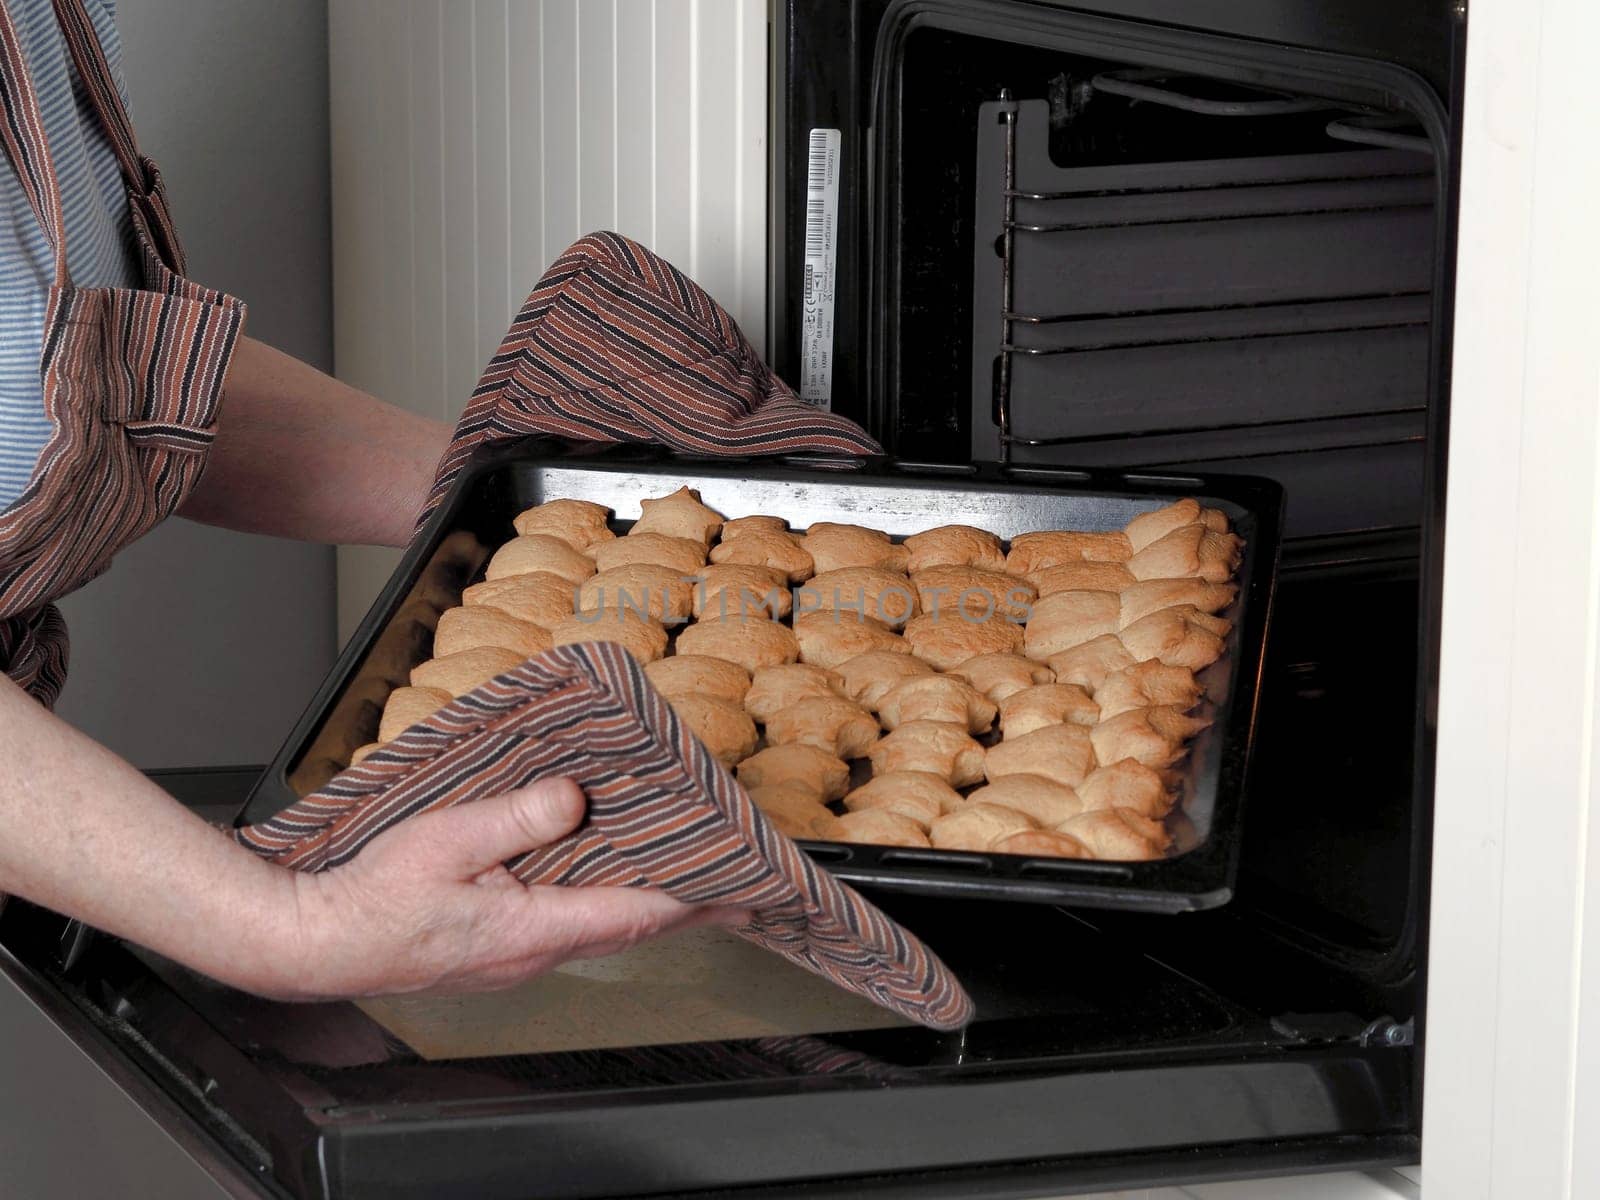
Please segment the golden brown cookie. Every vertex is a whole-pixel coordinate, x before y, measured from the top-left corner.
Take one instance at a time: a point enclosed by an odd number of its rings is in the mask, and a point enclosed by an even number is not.
[[[900,682],[913,677],[933,675],[934,671],[931,666],[909,653],[909,646],[902,641],[896,649],[868,651],[848,659],[836,668],[846,696],[874,712],[884,695]]]
[[[1047,662],[1059,682],[1075,684],[1094,694],[1107,677],[1134,664],[1134,657],[1115,634],[1106,634],[1050,656]]]
[[[1068,834],[1052,829],[1019,831],[999,839],[991,845],[990,852],[1022,856],[1082,859],[1093,858],[1092,853],[1082,842]]]
[[[751,685],[751,675],[742,666],[725,660],[702,655],[678,654],[645,664],[645,675],[654,687],[666,698],[688,695],[703,695],[742,705]]]
[[[807,528],[803,540],[804,549],[812,556],[816,575],[848,567],[872,567],[905,574],[909,553],[904,546],[893,543],[885,532],[857,525],[818,521]]]
[[[907,624],[904,636],[915,654],[941,671],[948,671],[980,655],[1017,652],[1023,649],[1024,632],[1022,626],[999,616],[985,621],[973,619],[970,615],[957,613],[938,616],[926,613]]]
[[[740,533],[738,537],[725,539],[711,549],[710,556],[711,563],[762,566],[778,571],[792,584],[810,578],[814,571],[813,557],[806,551],[799,536],[786,532],[755,528]]]
[[[1156,659],[1169,666],[1179,666],[1199,671],[1221,657],[1225,648],[1224,638],[1232,627],[1228,620],[1206,614],[1191,606],[1179,606],[1159,610],[1121,630],[1117,637],[1134,661]]]
[[[743,534],[757,530],[782,533],[787,531],[788,523],[784,518],[770,515],[750,515],[729,520],[724,523],[721,532],[721,540],[725,542],[730,541]]]
[[[787,745],[766,747],[737,765],[736,774],[738,781],[749,790],[784,784],[795,784],[807,788],[819,801],[824,802],[841,798],[848,789],[850,769],[844,761],[814,746],[792,743]]]
[[[773,620],[728,618],[697,622],[685,628],[678,634],[677,653],[704,655],[736,663],[752,674],[761,668],[794,662],[798,654],[796,635],[787,627]]]
[[[1036,685],[1054,682],[1054,674],[1048,667],[1016,653],[991,653],[976,656],[960,663],[948,670],[948,674],[966,680],[996,705],[1014,693]]]
[[[705,545],[697,540],[647,532],[616,539],[594,547],[594,564],[599,571],[610,571],[632,564],[653,564],[672,569],[685,576],[697,576],[706,562]]]
[[[1133,551],[1128,538],[1122,531],[1097,532],[1056,531],[1042,531],[1022,534],[1013,539],[1005,563],[1005,570],[1011,574],[1025,577],[1053,566],[1075,562],[1127,562]]]
[[[581,583],[595,573],[595,563],[587,554],[577,550],[561,539],[547,534],[531,534],[514,538],[500,547],[489,561],[485,571],[486,579],[491,581],[514,576],[538,573],[548,573],[559,577],[574,585]]]
[[[385,743],[393,740],[406,729],[430,716],[453,699],[451,693],[441,688],[425,686],[398,687],[388,697],[382,716],[378,733],[378,743]]]
[[[787,708],[803,700],[818,698],[844,698],[843,681],[833,672],[810,664],[794,663],[762,668],[754,672],[749,690],[744,698],[744,707],[755,720],[765,723]]]
[[[957,789],[978,782],[983,776],[984,749],[959,726],[941,722],[917,721],[903,724],[876,743],[867,753],[875,775],[901,771],[922,771],[938,775]]]
[[[922,611],[947,619],[970,615],[982,620],[994,616],[1007,617],[1020,622],[1027,619],[1037,595],[1037,589],[1027,580],[1003,573],[967,566],[945,565],[926,568],[913,574],[910,578],[917,591]]]
[[[759,738],[754,723],[742,708],[725,700],[707,696],[681,695],[668,701],[670,706],[693,735],[725,766],[730,767],[754,753]]]
[[[937,774],[914,771],[900,771],[876,776],[844,797],[844,806],[851,811],[880,808],[899,813],[911,819],[925,830],[944,813],[953,811],[965,803],[965,798]]]
[[[1017,810],[986,803],[966,804],[956,811],[940,817],[932,826],[929,837],[933,847],[944,849],[986,851],[996,842],[1013,834],[1038,827],[1032,818]]]
[[[948,675],[930,674],[906,679],[897,684],[880,699],[877,710],[885,729],[892,730],[905,723],[924,720],[955,723],[973,734],[985,733],[993,726],[997,707],[967,681]]]
[[[578,550],[586,552],[597,543],[614,539],[615,535],[608,527],[609,508],[586,500],[556,499],[523,511],[514,518],[513,525],[518,535],[542,534],[559,538]]]
[[[746,564],[724,563],[702,568],[699,581],[693,588],[693,609],[695,618],[718,619],[729,617],[754,618],[764,616],[781,619],[791,612],[792,595],[785,576],[773,568]]]
[[[1088,811],[1058,825],[1056,831],[1068,834],[1087,846],[1095,858],[1112,861],[1138,861],[1161,858],[1171,841],[1163,825],[1128,809],[1112,808]]]
[[[873,567],[849,567],[819,573],[797,589],[795,598],[796,608],[800,613],[837,611],[844,615],[863,614],[893,629],[902,626],[920,611],[917,595],[905,575]]]
[[[1006,739],[988,749],[983,770],[990,783],[1009,775],[1023,774],[1040,775],[1075,789],[1095,765],[1094,749],[1090,730],[1078,725],[1061,724],[1050,726],[1013,739]]]
[[[1090,562],[1069,562],[1046,568],[1032,573],[1027,579],[1036,586],[1038,597],[1043,597],[1066,591],[1103,591],[1118,592],[1137,581],[1129,567],[1122,563]]]
[[[1084,804],[1074,789],[1045,776],[1030,774],[1005,775],[995,781],[973,791],[965,803],[988,803],[1022,812],[1041,826],[1053,826],[1084,811]]]
[[[722,515],[702,503],[698,492],[685,486],[664,497],[641,500],[641,514],[629,532],[629,537],[651,533],[697,541],[708,547],[724,524]]]
[[[1231,583],[1213,584],[1200,579],[1156,579],[1138,582],[1120,592],[1119,629],[1124,629],[1158,610],[1187,605],[1207,614],[1215,614],[1230,605],[1239,588]]]
[[[797,616],[793,624],[800,660],[832,670],[860,655],[874,651],[892,652],[910,654],[911,648],[904,639],[876,621],[841,612],[818,612]]]
[[[1041,661],[1102,635],[1117,632],[1122,602],[1117,594],[1108,592],[1059,592],[1036,603],[1026,629],[1024,652],[1028,657]]]
[[[577,589],[573,582],[553,574],[540,572],[512,576],[476,584],[466,589],[462,597],[463,606],[481,606],[499,610],[515,618],[548,628],[574,611]]]
[[[1100,710],[1099,720],[1107,720],[1131,709],[1153,706],[1171,706],[1185,712],[1199,702],[1203,692],[1192,671],[1184,667],[1168,666],[1157,660],[1149,660],[1128,667],[1107,677],[1097,691],[1095,698]]]
[[[789,837],[800,840],[817,839],[821,831],[831,826],[835,817],[805,785],[791,781],[747,789],[752,801],[778,830]]]
[[[916,822],[899,813],[881,808],[873,808],[845,814],[832,822],[827,834],[829,840],[861,844],[925,848],[931,843]]]
[[[562,645],[595,642],[610,642],[620,645],[642,665],[665,656],[668,639],[667,631],[660,622],[641,617],[631,611],[601,610],[568,617],[551,629],[554,645]]]
[[[1198,522],[1173,531],[1137,552],[1129,561],[1128,570],[1139,580],[1185,577],[1198,577],[1209,582],[1220,583],[1230,579],[1241,561],[1243,541],[1232,533],[1218,533]]]
[[[945,525],[912,535],[905,539],[904,544],[908,553],[907,570],[913,573],[937,566],[968,566],[990,571],[1003,571],[1005,558],[1000,539],[991,533],[967,525]]]
[[[1153,769],[1163,769],[1181,760],[1187,752],[1186,740],[1210,724],[1208,720],[1189,717],[1177,708],[1154,706],[1126,711],[1096,726],[1090,733],[1096,757],[1100,765],[1109,765],[1129,757]]]
[[[1109,765],[1098,767],[1088,775],[1077,791],[1086,811],[1114,808],[1126,808],[1154,819],[1161,819],[1172,808],[1172,797],[1158,772],[1131,758],[1125,758]]]
[[[1095,725],[1100,719],[1100,706],[1082,687],[1072,684],[1055,683],[1038,685],[1012,694],[999,703],[999,712],[1002,737],[1012,739],[1055,724],[1067,723],[1088,727]]]
[[[668,623],[682,623],[692,612],[694,584],[680,572],[672,568],[651,563],[638,562],[601,571],[583,583],[578,592],[577,610],[584,613],[605,610],[625,612]]]
[[[461,696],[496,676],[521,664],[527,656],[511,650],[494,647],[480,647],[435,658],[421,664],[411,670],[410,681],[413,687],[441,689],[454,697]]]
[[[1132,551],[1138,552],[1175,530],[1201,521],[1202,510],[1198,501],[1193,498],[1185,498],[1141,514],[1130,521],[1124,528]]]
[[[548,629],[513,617],[499,610],[483,606],[464,607],[449,609],[440,616],[434,635],[434,656],[443,657],[461,651],[487,646],[504,648],[528,657],[551,648],[552,638]]]
[[[765,723],[765,736],[772,745],[797,744],[812,745],[842,759],[861,758],[879,738],[878,722],[866,710],[839,696],[819,696],[800,700],[771,716]]]

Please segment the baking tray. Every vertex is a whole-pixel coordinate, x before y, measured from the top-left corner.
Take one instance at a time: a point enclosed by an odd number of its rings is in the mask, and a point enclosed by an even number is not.
[[[785,516],[796,529],[821,520],[862,523],[901,536],[946,523],[971,523],[1005,538],[1031,529],[1117,529],[1138,513],[1188,495],[1224,512],[1245,542],[1237,600],[1224,614],[1234,622],[1223,658],[1199,674],[1213,725],[1195,738],[1182,770],[1180,805],[1169,821],[1176,845],[1171,857],[1151,862],[1101,862],[816,842],[800,843],[818,863],[852,885],[905,892],[1169,913],[1217,907],[1232,898],[1263,654],[1276,573],[1283,495],[1277,483],[1253,478],[1139,474],[983,463],[962,465],[801,457],[731,460],[688,459],[653,447],[576,445],[537,438],[499,444],[474,456],[403,560],[238,815],[237,824],[259,823],[325,783],[360,745],[373,741],[385,698],[431,650],[432,631],[441,612],[455,605],[498,545],[512,537],[515,514],[547,499],[562,497],[596,500],[613,508],[619,532],[637,518],[640,500],[687,485],[728,517],[766,512]]]

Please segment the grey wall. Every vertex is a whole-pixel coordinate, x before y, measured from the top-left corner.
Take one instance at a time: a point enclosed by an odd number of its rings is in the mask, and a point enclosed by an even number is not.
[[[250,333],[327,370],[331,356],[326,0],[117,0],[126,77],[142,146],[163,168],[193,277],[247,301]],[[59,713],[141,767],[261,762],[270,756],[330,665],[334,652],[334,551],[224,532],[174,519],[120,556],[109,573],[63,603],[73,639],[71,673]]]

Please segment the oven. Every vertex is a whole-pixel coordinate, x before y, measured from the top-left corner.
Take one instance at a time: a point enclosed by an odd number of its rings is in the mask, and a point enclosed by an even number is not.
[[[768,343],[776,369],[809,400],[862,420],[895,458],[936,469],[982,461],[1019,480],[1074,468],[1160,476],[1259,475],[1282,485],[1288,506],[1233,899],[1207,912],[1143,913],[874,893],[874,899],[929,942],[973,991],[981,1019],[960,1034],[842,1025],[810,1011],[764,1035],[589,1042],[425,1053],[354,1005],[279,1006],[235,995],[127,946],[90,938],[62,945],[56,925],[17,904],[0,925],[8,970],[189,1141],[262,1194],[299,1197],[718,1195],[1041,1195],[1417,1161],[1433,756],[1462,20],[1445,4],[1214,3],[1184,6],[1182,26],[1151,0],[787,0],[772,7]],[[201,812],[231,819],[248,774],[168,777]],[[629,1002],[651,1004],[648,977]]]

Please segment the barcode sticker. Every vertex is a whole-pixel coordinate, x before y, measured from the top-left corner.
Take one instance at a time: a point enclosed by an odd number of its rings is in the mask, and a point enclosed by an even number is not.
[[[831,409],[837,238],[837,224],[841,130],[817,128],[809,134],[804,265],[802,278],[801,375],[799,394],[803,401],[823,409]]]

